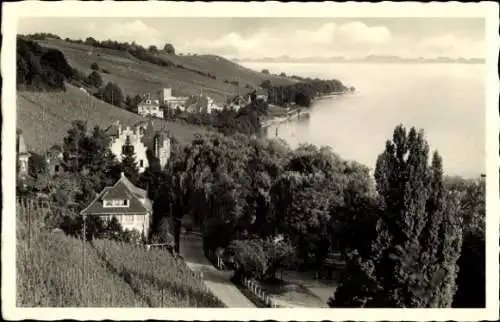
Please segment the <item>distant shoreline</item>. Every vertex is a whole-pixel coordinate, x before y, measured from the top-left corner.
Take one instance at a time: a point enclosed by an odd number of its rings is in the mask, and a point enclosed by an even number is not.
[[[287,121],[292,120],[299,117],[305,113],[313,107],[315,102],[319,100],[326,100],[336,96],[340,96],[348,94],[354,94],[348,91],[344,91],[340,92],[336,92],[315,97],[312,102],[311,106],[307,107],[302,107],[295,106],[280,114],[274,115],[263,121],[261,121],[261,125],[263,129],[269,128],[274,125],[278,125]],[[286,107],[275,105],[281,108],[285,108]]]
[[[285,64],[283,63],[292,64],[317,64],[321,63],[326,64],[354,64],[358,64],[362,63],[367,64],[453,64],[476,65],[481,65],[485,64],[485,59],[469,60],[447,60],[449,61],[443,60],[396,60],[392,61],[386,60],[288,60],[258,59],[234,59],[231,61],[238,63],[272,63]]]

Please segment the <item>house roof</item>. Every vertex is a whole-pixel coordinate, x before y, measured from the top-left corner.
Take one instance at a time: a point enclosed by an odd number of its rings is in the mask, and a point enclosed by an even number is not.
[[[85,215],[121,214],[146,214],[152,210],[152,203],[147,197],[147,193],[146,191],[135,186],[122,173],[122,177],[111,187],[105,187],[91,203],[88,207],[80,212]],[[122,200],[126,199],[130,200],[129,207],[103,208],[103,201],[106,199],[120,199]],[[144,205],[140,199],[145,199]]]

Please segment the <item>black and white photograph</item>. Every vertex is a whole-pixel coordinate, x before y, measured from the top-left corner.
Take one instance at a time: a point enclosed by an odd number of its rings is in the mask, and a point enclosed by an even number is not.
[[[15,318],[129,319],[264,320],[495,320],[499,315],[499,184],[498,39],[499,13],[496,3],[309,3],[135,3],[35,2],[5,4],[2,25],[2,192],[2,306]]]

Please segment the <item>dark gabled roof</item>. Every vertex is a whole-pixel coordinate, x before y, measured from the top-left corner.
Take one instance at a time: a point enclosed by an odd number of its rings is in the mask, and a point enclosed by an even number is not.
[[[152,207],[151,201],[147,197],[147,193],[146,191],[135,186],[123,175],[112,187],[105,187],[91,203],[88,207],[81,211],[82,214],[91,215],[114,214],[145,214],[151,211]],[[126,199],[130,200],[129,207],[123,207],[103,208],[103,202],[106,199],[119,199],[123,200]],[[143,204],[140,199],[145,199],[145,203]]]

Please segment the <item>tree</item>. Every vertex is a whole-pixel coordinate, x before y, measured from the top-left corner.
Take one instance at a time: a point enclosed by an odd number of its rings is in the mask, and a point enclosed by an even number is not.
[[[153,54],[157,54],[159,52],[157,47],[153,45],[152,45],[148,47],[148,51]]]
[[[124,101],[124,95],[121,89],[117,84],[110,82],[109,81],[102,91],[100,91],[100,95],[104,101],[105,101],[110,104],[114,105],[121,108]]]
[[[91,69],[94,69],[92,70],[98,71],[99,69],[99,67],[97,63],[95,62],[91,64]]]
[[[84,43],[87,45],[91,46],[96,47],[100,44],[99,43],[95,38],[91,37],[88,37],[86,38]]]
[[[239,281],[242,277],[262,279],[268,270],[266,254],[264,250],[262,241],[257,239],[252,239],[250,240],[235,240],[227,247],[227,252],[233,259],[236,266],[235,273],[235,279]]]
[[[139,180],[139,176],[136,158],[133,145],[131,145],[130,139],[128,136],[122,149],[121,164],[121,169],[124,174],[133,184],[137,185]]]
[[[268,80],[264,80],[261,84],[260,87],[264,89],[268,90],[272,88],[271,81],[267,79]]]
[[[87,138],[87,125],[86,121],[78,120],[72,122],[72,127],[68,130],[67,135],[64,139],[63,148],[63,165],[66,171],[74,173],[79,173],[85,164],[84,160],[88,155],[85,150],[85,146]]]
[[[93,72],[89,74],[88,79],[89,83],[93,86],[97,88],[100,88],[103,84],[103,80],[101,76],[97,71],[93,71]]]
[[[378,157],[375,174],[381,210],[377,214],[376,234],[374,240],[365,242],[371,245],[367,255],[355,250],[351,253],[347,261],[346,273],[333,298],[329,302],[330,306],[358,307],[450,307],[456,288],[457,261],[459,257],[462,240],[460,223],[454,215],[458,210],[457,200],[444,189],[441,158],[436,152],[433,156],[431,166],[428,165],[428,146],[422,131],[418,132],[414,127],[407,133],[405,128],[400,125],[394,131],[392,141],[387,141],[385,151]]]
[[[169,54],[174,55],[175,55],[175,49],[173,45],[169,43],[166,43],[163,48],[164,51]]]
[[[268,74],[270,73],[268,69],[263,69],[261,72],[261,73],[269,75]]]
[[[453,307],[462,308],[476,308],[485,307],[485,248],[486,244],[485,239],[485,180],[470,181],[460,180],[457,185],[450,187],[451,191],[458,194],[461,198],[461,209],[460,213],[463,220],[464,233],[462,249],[460,258],[458,262],[459,270],[457,280],[458,289],[453,302]]]

